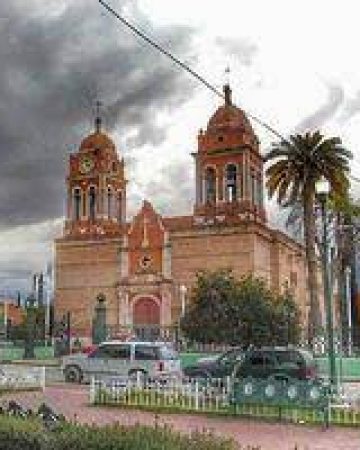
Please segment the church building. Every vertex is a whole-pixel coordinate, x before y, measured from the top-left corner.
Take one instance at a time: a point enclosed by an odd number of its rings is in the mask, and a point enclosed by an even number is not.
[[[81,338],[91,338],[93,321],[99,295],[105,299],[107,322],[112,330],[118,331],[124,328],[151,326],[164,328],[175,326],[188,305],[192,286],[200,269],[231,268],[237,277],[250,273],[265,279],[273,290],[278,291],[286,286],[292,290],[302,312],[302,320],[306,321],[308,310],[306,284],[306,267],[303,247],[280,231],[269,227],[264,204],[264,171],[259,142],[245,113],[232,104],[230,85],[224,85],[225,101],[210,118],[205,129],[199,131],[197,148],[191,153],[195,167],[193,214],[185,216],[163,217],[155,210],[149,200],[144,200],[142,207],[130,221],[126,221],[127,191],[126,166],[112,139],[103,131],[100,117],[96,118],[94,132],[83,139],[77,153],[70,155],[67,179],[67,208],[63,236],[55,241],[56,256],[55,313],[58,318],[70,311],[74,334]]]

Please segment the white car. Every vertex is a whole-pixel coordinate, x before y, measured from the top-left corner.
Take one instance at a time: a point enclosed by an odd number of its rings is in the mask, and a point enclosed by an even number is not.
[[[154,379],[163,379],[173,377],[181,376],[181,365],[179,357],[177,353],[169,344],[160,342],[116,341],[109,341],[101,344],[93,351],[88,354],[84,354],[80,353],[63,357],[62,362],[62,368],[66,381],[80,383],[83,381],[87,382],[93,377],[107,377],[126,376],[136,378],[143,377],[148,377]]]

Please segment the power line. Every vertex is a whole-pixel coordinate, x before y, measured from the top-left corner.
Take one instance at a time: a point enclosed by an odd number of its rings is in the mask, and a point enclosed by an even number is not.
[[[176,57],[171,53],[153,40],[135,26],[131,24],[117,12],[106,3],[102,0],[98,0],[101,5],[109,12],[128,28],[135,34],[141,38],[161,53],[169,58],[176,64],[189,73],[214,93],[218,96],[223,99],[225,98],[224,94],[212,85],[202,76],[192,69],[186,64]],[[250,113],[246,112],[248,116],[270,132],[274,135],[282,140],[286,140],[283,136],[272,127],[254,115]]]
[[[121,16],[112,8],[106,3],[102,0],[99,0],[99,3],[105,8],[120,21],[133,32],[170,59],[189,73],[196,78],[217,95],[222,98],[225,96],[217,89],[209,83],[201,76],[180,60],[174,56],[168,51],[162,47],[133,25],[129,23],[126,19]]]
[[[138,36],[161,53],[173,61],[177,65],[186,71],[209,89],[219,97],[225,99],[224,94],[211,84],[202,76],[192,69],[186,64],[167,50],[157,43],[143,32],[129,22],[103,0],[98,0],[101,5],[110,13],[124,25],[131,30],[134,34]],[[275,136],[283,141],[288,142],[288,140],[280,133],[268,124],[254,115],[246,111],[247,116],[248,116]],[[349,177],[354,181],[360,183],[360,178],[354,176],[350,174]]]

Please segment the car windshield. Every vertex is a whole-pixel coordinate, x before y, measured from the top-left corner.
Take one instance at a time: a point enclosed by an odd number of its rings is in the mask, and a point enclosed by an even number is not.
[[[164,346],[160,348],[160,355],[161,359],[168,360],[174,360],[179,358],[178,354],[173,348],[166,346]]]

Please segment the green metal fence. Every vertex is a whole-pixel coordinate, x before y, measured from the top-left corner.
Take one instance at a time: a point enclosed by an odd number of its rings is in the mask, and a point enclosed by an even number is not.
[[[24,355],[24,346],[9,346],[7,347],[0,348],[0,361],[9,361],[22,360]],[[52,346],[47,347],[43,346],[39,346],[34,349],[35,354],[35,358],[39,360],[54,359],[54,350]]]
[[[342,358],[337,356],[336,361],[336,371],[337,375],[341,381],[360,381],[360,357],[346,357]],[[324,357],[316,357],[316,362],[318,369],[320,375],[327,375],[328,371],[329,363],[328,358]]]

